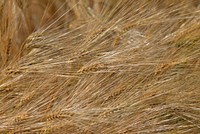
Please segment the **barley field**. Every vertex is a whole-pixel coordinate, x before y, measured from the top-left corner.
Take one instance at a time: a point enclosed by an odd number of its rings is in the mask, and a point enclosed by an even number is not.
[[[200,134],[200,0],[0,0],[0,134]]]

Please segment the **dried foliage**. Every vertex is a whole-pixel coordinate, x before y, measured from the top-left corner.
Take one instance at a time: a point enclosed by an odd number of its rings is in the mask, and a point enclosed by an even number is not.
[[[0,122],[0,133],[11,133],[16,134],[21,133],[78,134],[123,134],[127,133],[134,134],[176,134],[195,134],[200,133],[200,0],[195,0],[0,0]]]

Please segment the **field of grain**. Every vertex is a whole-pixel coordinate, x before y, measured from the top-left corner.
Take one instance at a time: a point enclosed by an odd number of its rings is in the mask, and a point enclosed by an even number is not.
[[[200,134],[200,0],[0,0],[0,134]]]

